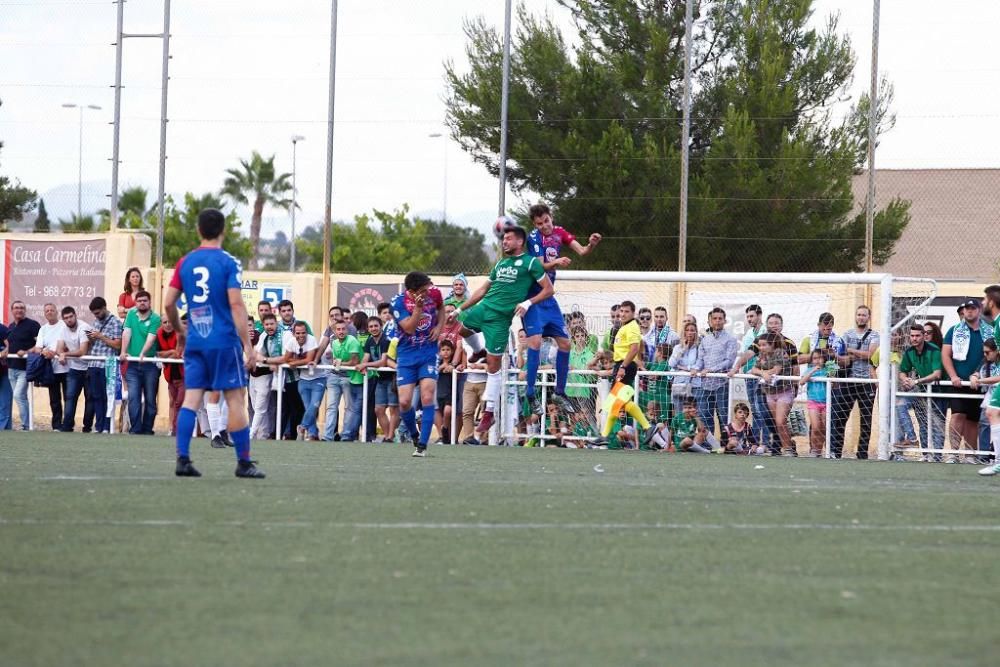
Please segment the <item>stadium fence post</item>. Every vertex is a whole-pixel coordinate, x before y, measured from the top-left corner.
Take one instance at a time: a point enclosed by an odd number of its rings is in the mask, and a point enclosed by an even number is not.
[[[363,393],[362,399],[361,426],[359,432],[359,438],[361,442],[367,442],[367,426],[368,390],[368,384],[369,382],[367,370],[363,376]],[[417,391],[419,391],[419,382],[417,386]]]
[[[826,415],[825,424],[825,433],[824,458],[831,458],[832,422],[832,391],[833,383],[826,378],[825,385]]]
[[[34,390],[33,384],[25,379],[26,384],[28,405],[28,417],[27,424],[29,432],[34,430],[34,418],[35,414],[34,405],[34,398],[33,400]],[[13,405],[12,407],[12,413],[13,411]]]
[[[284,397],[284,388],[283,373],[284,369],[283,365],[279,365],[277,371],[276,380],[277,378],[278,388],[276,404],[275,439],[280,441],[282,437],[282,405]]]
[[[456,415],[458,403],[457,400],[457,387],[459,374],[457,370],[452,373],[451,402],[451,414],[449,440],[450,438],[450,444],[454,445],[457,444],[456,427]]]
[[[889,386],[891,379],[891,363],[881,363],[878,370],[879,381],[876,389],[878,397],[879,421],[878,458],[882,460],[888,460],[891,446],[890,438],[891,434],[892,413],[893,409],[891,399]],[[893,277],[890,273],[882,276],[880,287],[880,324],[879,329],[880,345],[886,346],[888,354],[887,360],[891,359],[892,298]],[[863,446],[867,443],[859,443],[859,447]]]

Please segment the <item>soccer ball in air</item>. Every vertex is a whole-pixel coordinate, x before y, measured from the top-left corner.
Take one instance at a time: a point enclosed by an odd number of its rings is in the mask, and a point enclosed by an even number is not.
[[[498,240],[502,240],[505,232],[509,229],[517,226],[517,223],[510,216],[500,216],[495,221],[493,230],[495,235]]]

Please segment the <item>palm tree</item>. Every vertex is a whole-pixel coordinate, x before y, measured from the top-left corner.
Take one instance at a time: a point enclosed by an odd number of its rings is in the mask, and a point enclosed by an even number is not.
[[[227,169],[227,176],[220,194],[230,199],[236,204],[249,205],[252,198],[252,215],[250,229],[251,254],[248,269],[257,269],[261,225],[263,209],[268,204],[278,207],[287,211],[292,203],[292,199],[284,197],[291,192],[290,173],[275,175],[274,155],[265,160],[257,151],[253,151],[250,161],[240,159],[241,169]]]

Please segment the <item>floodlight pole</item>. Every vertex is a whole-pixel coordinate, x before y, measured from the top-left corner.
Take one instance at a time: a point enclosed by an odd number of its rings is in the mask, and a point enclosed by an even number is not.
[[[688,195],[690,127],[691,71],[692,46],[693,0],[688,0],[685,4],[685,28],[684,73],[682,115],[679,215],[678,262],[678,272],[683,274],[687,270],[686,265],[688,222]],[[686,286],[684,281],[679,281],[677,287],[675,321],[680,323],[686,306]]]
[[[330,304],[330,269],[331,247],[332,207],[333,151],[334,127],[336,64],[336,45],[338,4],[337,0],[331,0],[331,20],[329,72],[328,121],[326,177],[326,197],[324,218],[322,284],[322,298],[323,308],[328,308]]]
[[[306,139],[301,135],[293,135],[291,138],[293,150],[292,191],[291,218],[290,260],[289,271],[294,274],[296,268],[296,219],[297,197],[297,143]]]
[[[64,108],[77,108],[79,112],[78,143],[78,174],[77,205],[78,222],[82,217],[82,165],[83,143],[83,113],[85,109],[96,110],[101,110],[101,107],[97,105],[87,105],[80,103],[65,103],[61,105]]]
[[[115,50],[115,62],[113,124],[112,168],[111,183],[110,231],[117,231],[118,221],[118,191],[120,151],[121,91],[124,31],[123,33],[124,17],[124,0],[117,0],[117,20]]]
[[[505,16],[502,69],[501,114],[499,172],[499,195],[498,216],[505,215],[505,198],[507,182],[507,156],[509,89],[510,67],[510,53],[512,0],[506,0],[505,7]]]
[[[169,53],[170,7],[171,0],[164,0],[163,30],[162,35],[161,92],[159,166],[158,181],[158,214],[156,252],[158,302],[162,307],[164,294],[163,275],[163,252],[165,228],[165,169],[166,165],[168,89],[170,51]]]
[[[878,85],[878,60],[879,42],[880,0],[873,0],[873,23],[871,76],[870,85],[870,105],[868,119],[868,145],[867,149],[868,173],[868,185],[866,201],[865,223],[865,272],[873,273],[873,247],[875,196],[875,153],[877,137]],[[871,286],[867,286],[866,291],[866,303],[870,304],[872,298]]]

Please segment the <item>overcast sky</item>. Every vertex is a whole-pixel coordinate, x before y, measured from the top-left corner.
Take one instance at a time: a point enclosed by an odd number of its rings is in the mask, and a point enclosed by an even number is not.
[[[323,218],[330,2],[319,0],[172,0],[167,187],[169,193],[218,190],[226,169],[255,149],[277,156],[278,169],[291,171],[291,135],[305,135],[298,151],[299,221],[309,223]],[[444,199],[446,162],[448,219],[488,223],[497,203],[497,182],[445,138],[427,137],[443,130],[443,64],[448,58],[464,64],[463,18],[479,15],[502,27],[504,0],[340,0],[338,39],[334,185],[334,217],[346,218],[374,207],[391,209],[405,202],[416,212],[440,211]],[[113,98],[115,5],[105,0],[0,0],[0,139],[6,144],[0,157],[0,171],[45,194],[47,207],[57,216],[65,216],[76,207],[78,111],[60,107],[65,102],[101,105],[102,110],[84,115],[83,173],[85,214],[107,205]],[[883,140],[875,166],[890,168],[998,167],[1000,74],[993,34],[1000,21],[1000,3],[990,0],[944,3],[927,0],[882,0],[880,68],[896,85],[897,128]],[[121,185],[143,185],[156,197],[161,41],[131,38],[125,42],[121,156]],[[835,11],[859,56],[853,92],[867,88],[870,59],[872,5],[869,0],[817,0],[817,23]],[[162,1],[132,0],[125,5],[125,32],[158,33],[162,27]],[[565,11],[553,0],[528,0],[527,7],[565,19]],[[287,216],[272,211],[265,222],[264,236],[289,227]],[[963,11],[947,13],[957,3]]]

